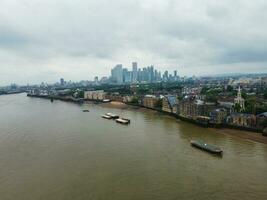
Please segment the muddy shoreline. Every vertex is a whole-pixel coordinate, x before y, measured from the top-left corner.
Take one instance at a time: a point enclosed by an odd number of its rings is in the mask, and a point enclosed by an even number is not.
[[[208,127],[208,129],[211,129],[220,134],[225,134],[244,139],[260,143],[267,144],[267,137],[263,136],[262,133],[250,131],[243,130],[237,129],[231,128],[233,129],[227,128],[212,128]],[[150,109],[143,107],[142,107],[135,105],[131,105],[120,102],[118,102],[112,101],[114,102],[102,103],[103,102],[99,103],[101,106],[108,108],[126,109],[130,109],[137,110],[142,112],[146,112],[148,110],[156,112],[158,112],[158,111],[154,109]],[[95,104],[95,102],[93,101],[84,101],[83,104]],[[44,97],[37,96],[33,96],[31,97],[37,97],[42,98]],[[191,122],[186,122],[185,120],[185,123],[189,123]],[[198,124],[194,123],[192,123],[196,125]],[[61,100],[63,99],[59,99],[57,100]],[[173,115],[168,114],[171,116]]]
[[[265,144],[267,144],[267,137],[263,136],[261,133],[248,131],[244,130],[233,129],[227,128],[207,128],[214,130],[216,133],[221,134],[229,135],[235,137],[241,138],[247,140]],[[109,108],[128,109],[132,109],[137,110],[141,112],[146,112],[148,109],[141,107],[129,105],[119,102],[111,102],[109,103],[101,104],[101,106]],[[157,112],[157,111],[149,109],[152,111]],[[190,122],[186,122],[184,123],[188,123]]]

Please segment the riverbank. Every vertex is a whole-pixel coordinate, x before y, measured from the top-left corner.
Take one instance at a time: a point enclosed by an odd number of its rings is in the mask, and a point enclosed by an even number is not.
[[[214,131],[219,134],[231,135],[231,136],[240,138],[260,143],[267,144],[267,137],[264,136],[260,133],[252,130],[248,131],[249,130],[244,130],[232,127],[231,128],[227,127],[216,128],[208,127],[208,129],[212,129]],[[148,108],[141,106],[129,104],[125,104],[120,102],[109,102],[111,103],[103,104],[103,107],[112,108],[116,108],[125,109],[129,108],[133,109],[133,108],[139,111],[144,112],[148,110],[150,110],[155,112],[159,112],[170,115],[168,114],[171,114],[160,110]],[[195,123],[193,124],[200,125],[198,124],[192,120],[186,120],[180,119],[186,123]],[[175,115],[172,114],[171,116],[173,116],[176,118],[181,119]]]
[[[79,103],[83,103],[84,102],[83,99],[77,99],[73,97],[69,96],[60,97],[58,96],[42,95],[44,96],[40,95],[35,95],[27,94],[27,97],[42,98],[52,100],[59,100],[69,102]]]
[[[225,128],[220,129],[210,128],[212,129],[216,132],[220,134],[222,134],[231,135],[231,136],[240,138],[248,140],[265,144],[267,144],[267,137],[266,137],[259,133],[255,132],[241,130],[237,130]]]
[[[25,91],[11,91],[9,92],[0,92],[0,95],[6,95],[19,94],[27,92]]]
[[[221,134],[225,134],[241,138],[250,140],[256,142],[267,144],[267,137],[263,136],[262,133],[257,132],[252,129],[245,130],[238,127],[237,128],[232,126],[223,126],[219,128],[213,128],[205,126],[208,127],[206,128],[212,129]],[[157,109],[149,108],[143,106],[132,104],[126,104],[121,102],[111,101],[112,102],[105,103],[101,103],[101,107],[102,106],[106,108],[129,109],[130,108],[144,112],[147,110],[151,110],[156,112],[160,112],[171,116],[186,122],[188,123],[192,123],[198,125],[202,125],[193,120],[187,119],[185,119],[176,115],[172,113],[165,112],[161,110]],[[59,97],[44,96],[30,95],[26,95],[30,97],[35,97],[49,99],[53,98],[53,99],[71,102],[78,103],[92,103],[95,101],[86,101],[78,100],[74,98],[69,98],[63,97],[59,98]]]

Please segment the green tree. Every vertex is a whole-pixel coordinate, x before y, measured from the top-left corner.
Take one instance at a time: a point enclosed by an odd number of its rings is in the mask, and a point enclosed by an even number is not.
[[[78,96],[76,97],[80,98],[84,98],[84,91],[80,90],[79,92],[78,90]]]
[[[137,97],[133,97],[131,101],[132,104],[136,104],[136,106],[139,102]]]
[[[227,90],[226,88],[227,92],[232,92],[233,91],[233,87],[231,85],[227,85]]]
[[[217,103],[218,99],[218,96],[216,94],[210,93],[206,95],[206,99],[207,101]]]
[[[234,109],[236,112],[240,112],[241,111],[241,107],[239,103],[237,103],[234,105]]]
[[[248,98],[245,102],[245,112],[247,113],[256,114],[256,101],[255,97],[252,97]]]
[[[201,89],[201,94],[203,95],[208,93],[206,92],[210,89],[209,88],[205,86]]]
[[[247,94],[244,92],[242,92],[241,95],[244,99],[247,99]]]
[[[265,104],[261,105],[256,105],[255,109],[255,113],[258,114],[262,113],[267,111],[267,105],[263,105]]]

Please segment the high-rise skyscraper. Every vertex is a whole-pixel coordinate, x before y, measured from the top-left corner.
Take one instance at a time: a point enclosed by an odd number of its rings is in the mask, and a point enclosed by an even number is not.
[[[154,67],[152,64],[149,69],[149,80],[147,81],[151,82],[154,82]]]
[[[168,81],[169,77],[168,71],[166,70],[163,75],[163,81],[166,81],[164,82]]]
[[[123,73],[122,64],[117,64],[111,71],[111,78],[112,82],[114,82],[118,84],[122,84],[123,82]]]
[[[129,72],[127,68],[124,68],[123,71],[123,82],[126,83],[131,83],[132,79],[132,73],[130,70]]]
[[[179,77],[178,78],[177,70],[175,70],[174,73],[174,81],[178,81]]]
[[[65,85],[65,82],[63,78],[61,78],[60,81],[60,85],[63,86]]]
[[[137,82],[138,71],[137,62],[133,62],[132,65],[132,82]]]
[[[137,81],[140,82],[141,82],[142,78],[142,72],[140,68],[139,67],[137,74]]]
[[[98,84],[98,76],[95,76],[94,81],[95,84]]]

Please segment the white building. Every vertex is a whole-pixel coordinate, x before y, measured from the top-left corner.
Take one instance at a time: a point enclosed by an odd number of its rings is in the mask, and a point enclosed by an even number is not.
[[[93,100],[101,100],[101,101],[105,99],[105,95],[106,93],[102,90],[97,90],[95,91],[85,91],[84,94],[84,99]]]

